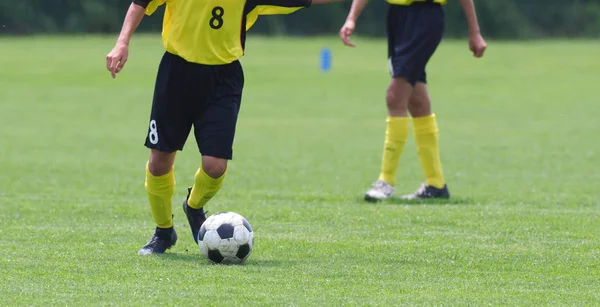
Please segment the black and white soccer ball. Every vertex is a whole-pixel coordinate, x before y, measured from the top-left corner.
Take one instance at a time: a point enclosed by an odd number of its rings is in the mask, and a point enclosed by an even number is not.
[[[248,221],[242,216],[234,212],[221,212],[210,216],[201,226],[198,237],[198,244],[202,253],[206,258],[215,263],[226,264],[241,264],[248,258],[252,251],[254,240],[254,233]]]

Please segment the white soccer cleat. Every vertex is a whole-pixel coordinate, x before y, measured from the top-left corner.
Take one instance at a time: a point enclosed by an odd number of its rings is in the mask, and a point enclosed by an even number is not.
[[[394,188],[386,182],[382,180],[377,180],[372,186],[372,188],[365,193],[364,198],[367,201],[371,201],[373,202],[388,199],[394,195]]]

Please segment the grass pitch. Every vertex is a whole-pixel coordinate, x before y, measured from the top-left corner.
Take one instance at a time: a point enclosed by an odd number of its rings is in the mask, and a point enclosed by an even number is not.
[[[485,58],[477,61],[468,53],[466,42],[444,41],[428,68],[434,108],[440,124],[443,165],[453,198],[449,201],[407,203],[397,200],[376,204],[362,202],[362,194],[378,175],[385,125],[385,90],[388,80],[385,41],[358,40],[356,49],[344,48],[336,38],[300,39],[250,39],[244,61],[246,85],[232,162],[224,188],[207,208],[210,212],[235,211],[247,217],[256,232],[255,250],[244,266],[214,266],[202,258],[179,206],[201,160],[192,137],[176,162],[177,191],[174,200],[175,226],[181,238],[175,247],[163,256],[139,257],[135,253],[152,235],[153,225],[143,185],[147,149],[143,148],[156,69],[163,51],[158,36],[137,36],[132,43],[129,64],[116,80],[111,79],[103,60],[114,44],[114,37],[36,38],[0,38],[0,273],[0,306],[187,305],[215,306],[492,305],[600,305],[600,210],[598,186],[600,179],[600,105],[598,101],[599,43],[578,41],[504,43],[492,42]],[[412,192],[423,180],[411,136],[401,160],[397,190],[399,194]],[[333,71],[320,73],[318,51],[326,46],[333,48]]]

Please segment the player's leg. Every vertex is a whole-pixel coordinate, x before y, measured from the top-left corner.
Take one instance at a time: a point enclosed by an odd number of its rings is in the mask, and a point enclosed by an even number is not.
[[[421,186],[415,193],[403,196],[407,199],[428,198],[445,198],[449,197],[449,192],[445,180],[442,169],[439,148],[439,132],[435,114],[432,113],[431,102],[424,75],[423,80],[417,83],[413,92],[410,98],[408,109],[413,119],[413,131],[418,151],[418,155],[421,166],[427,182]]]
[[[177,150],[182,150],[192,124],[184,105],[185,91],[182,87],[184,83],[182,77],[185,71],[184,64],[175,55],[165,54],[159,68],[150,118],[150,122],[145,144],[151,151],[146,167],[145,188],[147,192],[148,201],[156,227],[153,237],[138,253],[143,254],[150,254],[163,253],[177,242],[177,235],[173,226],[172,199],[175,187],[174,162]]]
[[[216,156],[202,155],[202,163],[195,175],[194,180],[194,186],[191,188],[189,197],[186,203],[193,209],[202,209],[210,199],[214,197],[223,184],[227,168],[228,159],[224,158],[215,157],[219,154],[213,154]]]
[[[152,149],[146,166],[145,187],[147,193],[148,201],[156,227],[155,232],[152,238],[138,253],[142,255],[147,254],[163,253],[177,242],[177,236],[173,226],[172,213],[172,198],[175,187],[175,178],[173,168],[175,153],[163,152]]]
[[[163,152],[152,148],[146,167],[145,187],[148,195],[149,204],[151,209],[153,218],[156,224],[158,229],[170,229],[173,225],[172,216],[171,199],[174,192],[175,183],[174,170],[173,168],[176,152]]]
[[[213,95],[194,122],[194,131],[199,150],[202,155],[202,164],[196,173],[193,186],[189,190],[189,194],[182,207],[188,218],[194,239],[197,243],[198,232],[206,217],[203,207],[214,197],[223,185],[227,170],[228,160],[232,159],[233,151],[232,149],[244,82],[243,72],[239,61],[229,64],[214,68],[215,72],[211,76]]]
[[[198,235],[200,228],[206,219],[206,213],[204,207],[210,199],[214,197],[223,185],[227,166],[227,159],[210,156],[202,156],[202,163],[194,177],[194,182],[193,186],[188,188],[188,194],[183,204],[183,210],[189,222],[194,241],[197,243]]]
[[[386,95],[386,101],[388,112],[388,116],[386,119],[386,128],[380,174],[378,179],[368,191],[364,194],[365,200],[372,201],[387,199],[393,195],[397,169],[399,164],[400,157],[409,134],[409,121],[407,115],[407,109],[408,101],[412,91],[412,86],[409,81],[401,77],[394,77],[391,81],[388,87]]]
[[[413,39],[414,21],[413,10],[409,7],[390,5],[388,12],[387,23],[388,45],[389,66],[392,79],[388,87],[386,98],[388,113],[381,168],[379,178],[365,194],[365,200],[372,201],[387,199],[394,194],[394,187],[396,180],[396,173],[399,163],[400,157],[409,134],[408,104],[414,85],[421,73],[421,67],[413,63],[418,51],[418,40]]]
[[[403,77],[400,67],[394,67],[398,62],[396,50],[405,48],[405,39],[402,28],[406,22],[407,16],[405,11],[396,6],[390,5],[388,9],[387,23],[388,51],[389,67],[392,78],[386,93],[386,103],[388,111],[388,115],[386,119],[386,128],[380,173],[378,180],[374,182],[372,186],[364,195],[365,200],[370,201],[384,200],[392,196],[394,192],[395,179],[400,157],[409,132],[409,124],[407,116],[407,106],[412,87],[409,81]]]

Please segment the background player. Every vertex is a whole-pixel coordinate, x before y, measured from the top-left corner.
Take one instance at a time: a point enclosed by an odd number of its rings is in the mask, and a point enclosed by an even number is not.
[[[387,0],[389,4],[387,20],[388,50],[389,63],[392,79],[388,87],[386,98],[388,113],[384,149],[380,177],[364,195],[366,200],[374,201],[387,199],[393,195],[397,169],[402,151],[409,134],[408,112],[412,117],[413,130],[418,150],[418,155],[426,181],[415,193],[402,197],[407,199],[426,198],[446,198],[450,196],[441,167],[438,140],[438,128],[435,116],[432,112],[427,86],[425,67],[443,37],[445,19],[443,7],[447,0]],[[486,43],[481,35],[474,6],[473,0],[459,0],[466,17],[469,30],[469,47],[475,57],[482,57],[486,48]],[[353,0],[350,12],[339,34],[344,43],[349,46],[355,46],[349,40],[355,28],[355,22],[363,10],[368,0]]]
[[[166,51],[159,66],[145,146],[151,149],[146,168],[145,186],[153,218],[157,226],[153,238],[137,253],[142,254],[163,253],[177,242],[177,235],[173,227],[172,202],[175,187],[174,162],[177,150],[182,150],[193,125],[197,144],[202,157],[202,163],[195,175],[193,187],[188,189],[188,195],[183,204],[183,209],[189,221],[193,237],[196,242],[199,229],[206,218],[203,208],[222,186],[227,168],[227,161],[232,158],[232,147],[245,77],[238,59],[244,54],[246,31],[260,14],[285,14],[313,4],[328,3],[336,0],[231,0],[227,1],[205,0],[172,0],[167,2],[163,25],[162,39]],[[128,47],[132,36],[145,14],[151,15],[166,0],[133,0],[126,15],[120,35],[115,46],[106,58],[106,65],[113,78],[122,70],[128,58]]]

